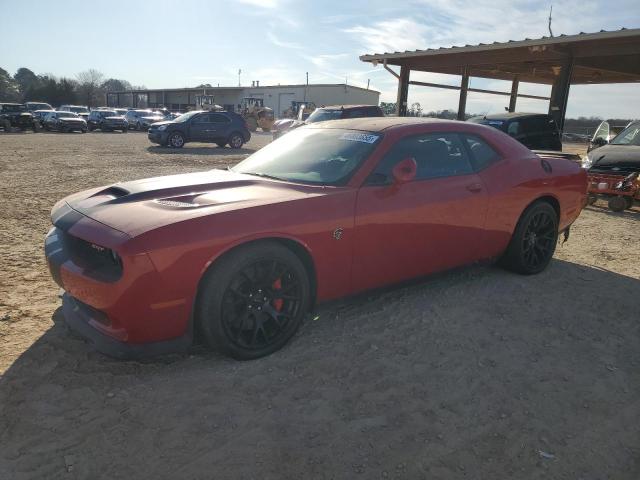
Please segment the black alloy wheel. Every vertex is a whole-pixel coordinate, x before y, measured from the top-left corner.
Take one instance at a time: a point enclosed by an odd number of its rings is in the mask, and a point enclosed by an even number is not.
[[[208,344],[234,358],[244,360],[257,358],[270,354],[283,347],[297,330],[309,306],[309,279],[303,264],[293,252],[274,242],[265,242],[244,247],[226,256],[207,273],[199,293],[198,324]]]
[[[528,207],[522,215],[517,225],[508,248],[502,260],[503,264],[509,269],[524,274],[535,274],[543,271],[552,259],[557,244],[558,234],[558,216],[554,208],[548,202],[540,201]]]

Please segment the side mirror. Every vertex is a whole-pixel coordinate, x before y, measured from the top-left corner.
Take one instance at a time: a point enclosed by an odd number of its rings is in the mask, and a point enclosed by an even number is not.
[[[408,157],[395,165],[392,171],[392,175],[395,185],[400,185],[412,181],[416,177],[417,171],[417,165],[415,159],[411,157]]]

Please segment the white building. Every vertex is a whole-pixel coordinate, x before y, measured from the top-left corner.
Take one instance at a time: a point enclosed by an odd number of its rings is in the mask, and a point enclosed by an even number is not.
[[[291,107],[292,102],[314,102],[316,106],[357,104],[378,105],[380,92],[374,90],[343,84],[305,84],[301,85],[291,85],[236,87],[190,88],[176,89],[155,89],[115,92],[107,93],[107,106],[114,107],[147,108],[154,108],[165,107],[171,110],[185,111],[196,106],[196,95],[214,95],[215,103],[229,110],[239,111],[243,98],[247,97],[263,99],[264,105],[273,109],[276,117],[280,117],[284,111]]]

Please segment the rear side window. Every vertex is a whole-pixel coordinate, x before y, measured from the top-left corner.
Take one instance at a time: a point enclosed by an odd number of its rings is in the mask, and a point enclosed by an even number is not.
[[[475,171],[479,171],[496,162],[500,159],[499,155],[489,144],[479,137],[475,135],[463,134],[464,141],[469,150],[472,163]]]
[[[407,158],[413,158],[417,165],[416,180],[423,180],[428,179],[471,174],[473,170],[467,151],[460,137],[455,133],[431,133],[406,137],[400,140],[387,152],[374,172],[369,178],[368,184],[383,184],[391,182],[393,166]]]
[[[526,132],[534,133],[539,133],[543,132],[548,133],[555,133],[556,129],[554,120],[549,117],[541,116],[539,117],[533,117],[523,120],[523,125]]]
[[[231,120],[225,115],[223,114],[217,113],[213,113],[209,115],[210,117],[210,121],[214,123],[230,123]]]

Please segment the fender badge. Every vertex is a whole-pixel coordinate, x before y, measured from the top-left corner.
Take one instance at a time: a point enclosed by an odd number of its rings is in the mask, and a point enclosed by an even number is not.
[[[338,228],[334,230],[333,234],[333,238],[336,240],[340,240],[343,234],[343,230],[342,228]]]

